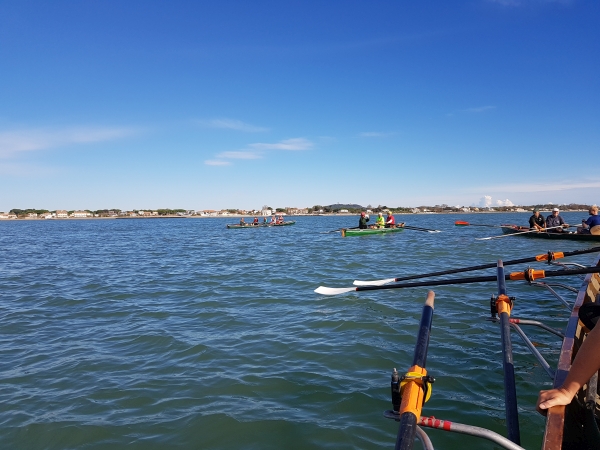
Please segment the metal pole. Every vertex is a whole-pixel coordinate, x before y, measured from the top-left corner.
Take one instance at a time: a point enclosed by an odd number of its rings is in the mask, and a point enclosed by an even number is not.
[[[498,296],[496,304],[500,319],[502,341],[503,359],[505,400],[505,406],[508,437],[513,443],[520,444],[520,435],[517,404],[516,388],[512,350],[512,346],[510,336],[510,324],[509,320],[511,307],[510,301],[506,294],[506,288],[504,270],[502,260],[498,260],[497,269]]]
[[[539,352],[535,347],[531,341],[517,324],[510,322],[511,326],[515,329],[529,349],[530,351],[538,361],[542,367],[547,373],[552,380],[554,380],[555,374],[548,363]]]
[[[417,423],[420,416],[425,397],[424,388],[425,381],[419,378],[427,376],[427,371],[425,368],[431,327],[433,314],[434,298],[435,295],[433,291],[429,291],[423,310],[419,328],[418,335],[413,358],[413,363],[406,378],[408,380],[404,386],[402,392],[402,397],[399,414],[400,418],[400,422],[395,447],[396,450],[412,450],[415,439],[417,430]]]
[[[422,445],[424,450],[434,450],[433,444],[432,443],[429,437],[421,427],[417,426],[416,432],[416,436],[420,441]]]

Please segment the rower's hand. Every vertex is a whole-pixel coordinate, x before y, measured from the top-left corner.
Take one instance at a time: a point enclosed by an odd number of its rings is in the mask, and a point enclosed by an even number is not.
[[[540,392],[537,402],[536,406],[536,410],[542,415],[546,416],[548,409],[554,406],[566,405],[570,404],[572,400],[574,395],[570,393],[564,389],[560,388],[558,389],[544,390]]]

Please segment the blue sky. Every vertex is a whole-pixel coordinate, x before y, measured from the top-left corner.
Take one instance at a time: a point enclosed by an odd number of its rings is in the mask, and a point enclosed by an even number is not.
[[[166,207],[195,209],[256,208],[263,206],[307,206],[340,202],[394,206],[416,206],[424,204],[476,205],[487,195],[492,205],[508,201],[516,204],[580,202],[600,202],[600,27],[600,2],[579,0],[376,1],[216,1],[2,1],[0,7],[0,210],[19,208],[78,209]]]

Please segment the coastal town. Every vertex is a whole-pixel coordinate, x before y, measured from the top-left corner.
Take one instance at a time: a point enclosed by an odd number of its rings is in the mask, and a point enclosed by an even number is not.
[[[483,207],[449,206],[445,204],[430,206],[408,207],[398,207],[394,208],[380,205],[376,206],[369,205],[365,207],[355,204],[337,204],[325,206],[319,205],[304,208],[290,207],[281,207],[273,208],[266,205],[259,209],[246,210],[240,209],[205,210],[169,209],[140,209],[126,210],[114,209],[92,210],[57,210],[35,209],[12,209],[8,212],[0,212],[0,220],[20,220],[84,219],[162,218],[185,217],[194,218],[257,216],[269,216],[273,215],[296,216],[309,215],[313,216],[330,215],[354,215],[364,211],[368,213],[390,212],[394,214],[438,214],[471,213],[516,212],[528,212],[534,209],[549,211],[553,208],[558,206],[561,211],[586,211],[591,205],[573,203],[564,205],[558,205],[550,203],[536,205]]]

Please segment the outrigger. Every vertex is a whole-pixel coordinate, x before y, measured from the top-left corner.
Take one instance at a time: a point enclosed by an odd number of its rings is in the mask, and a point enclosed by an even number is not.
[[[432,394],[432,384],[435,380],[427,371],[425,366],[433,313],[434,293],[430,290],[423,310],[412,365],[403,376],[393,369],[391,380],[391,397],[393,409],[384,412],[384,416],[399,422],[395,449],[411,450],[416,437],[426,450],[434,449],[428,435],[419,427],[431,428],[476,436],[489,440],[503,448],[514,450],[521,449],[516,390],[510,330],[515,330],[540,365],[554,382],[554,388],[560,387],[566,378],[576,354],[589,331],[579,319],[580,308],[584,305],[600,301],[600,256],[590,268],[573,263],[559,263],[548,253],[547,264],[561,265],[565,270],[549,272],[529,268],[522,273],[504,274],[504,264],[500,259],[496,264],[497,293],[491,297],[489,320],[500,324],[502,343],[507,437],[487,429],[421,415],[423,406]],[[598,374],[596,373],[567,407],[555,406],[548,410],[542,446],[542,450],[591,450],[600,448],[600,432],[598,428],[600,401],[598,394]],[[516,299],[507,294],[506,281],[511,279],[525,280],[532,286],[545,288],[571,310],[565,333],[554,329],[539,321],[511,317]],[[536,326],[553,334],[563,340],[557,368],[553,370],[520,326]],[[454,279],[428,282],[342,288],[345,292],[422,286],[427,285],[453,284],[465,281]],[[549,274],[559,276],[558,271],[565,275],[586,275],[579,290],[563,283],[537,281]],[[573,305],[563,298],[558,289],[576,292],[577,296]],[[466,282],[493,281],[488,277],[473,277]],[[588,251],[599,251],[595,248]]]
[[[420,416],[422,405],[430,398],[433,379],[425,370],[425,359],[427,352],[423,342],[428,342],[433,302],[433,292],[429,293],[424,309],[412,366],[406,375],[399,377],[395,368],[392,373],[391,389],[393,410],[384,412],[384,416],[400,422],[395,449],[411,450],[416,437],[420,440],[426,450],[434,448],[424,431],[417,430],[416,423],[421,426],[476,436],[492,441],[503,448],[514,450],[521,449],[517,405],[517,400],[510,331],[511,327],[516,331],[543,368],[554,381],[555,389],[563,384],[578,349],[589,332],[578,319],[578,311],[582,305],[598,301],[600,297],[600,257],[593,267],[598,270],[587,274],[579,291],[564,284],[534,282],[536,270],[530,269],[530,284],[546,288],[568,305],[567,301],[554,291],[553,286],[576,291],[578,294],[564,334],[537,321],[509,317],[516,298],[507,296],[503,263],[498,260],[497,267],[498,294],[491,298],[491,320],[500,323],[502,339],[506,419],[508,439],[492,431],[483,428],[460,424],[434,418]],[[600,404],[598,394],[598,374],[596,373],[585,387],[577,395],[571,404],[566,407],[558,406],[551,408],[548,412],[542,450],[590,450],[600,448],[600,434],[597,423]],[[563,342],[557,370],[553,371],[519,325],[531,325],[540,327],[562,338]],[[427,305],[431,298],[431,308]],[[412,418],[407,423],[406,417]]]

